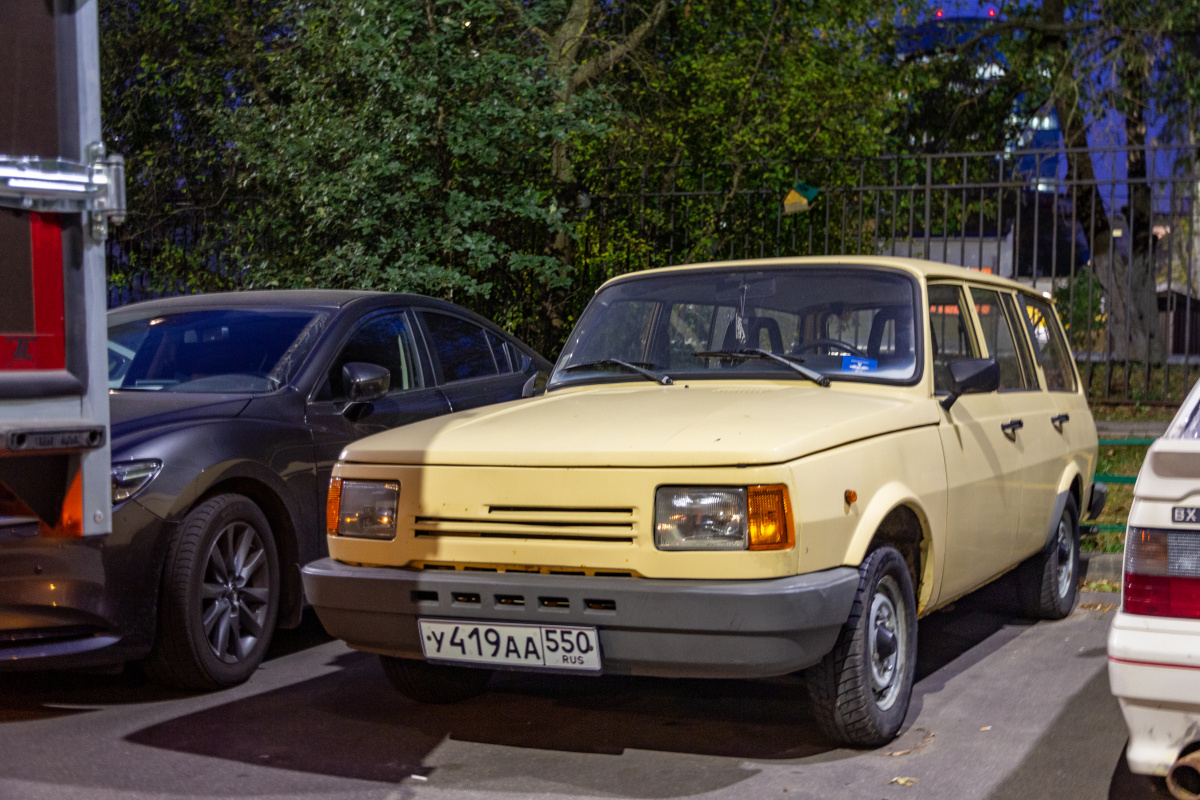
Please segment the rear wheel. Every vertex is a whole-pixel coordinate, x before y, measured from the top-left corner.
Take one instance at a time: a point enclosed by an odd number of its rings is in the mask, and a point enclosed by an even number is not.
[[[916,661],[916,607],[912,583],[904,557],[892,547],[882,547],[871,552],[860,566],[859,585],[852,609],[832,651],[804,674],[816,722],[825,735],[841,743],[855,747],[876,747],[888,743],[898,734],[908,710]]]
[[[433,664],[424,661],[386,656],[380,656],[385,675],[395,689],[414,701],[430,704],[453,704],[483,694],[491,675],[491,670]]]
[[[1046,549],[1024,562],[1018,569],[1017,578],[1022,608],[1027,615],[1043,619],[1062,619],[1069,615],[1075,603],[1079,570],[1079,542],[1078,511],[1073,496],[1068,496],[1055,528],[1053,539]]]
[[[155,681],[180,688],[207,690],[223,688],[243,682],[256,670],[267,650],[276,621],[280,589],[278,559],[269,524],[256,503],[238,494],[222,494],[206,500],[188,514],[169,548],[165,566],[158,618],[158,636],[144,669]]]

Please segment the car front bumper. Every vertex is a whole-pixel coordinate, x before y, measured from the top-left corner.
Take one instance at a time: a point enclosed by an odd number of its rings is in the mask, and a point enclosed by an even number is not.
[[[38,537],[36,525],[0,528],[0,671],[90,668],[117,664],[145,656],[153,643],[159,564],[171,526],[131,500],[114,509],[114,534],[74,538]]]
[[[1111,627],[1108,640],[1108,665],[1111,691],[1119,702],[1130,733],[1130,740],[1126,755],[1130,770],[1135,773],[1164,776],[1185,746],[1200,740],[1200,621],[1170,619],[1127,614],[1118,611]]]
[[[609,674],[738,678],[782,675],[814,664],[830,651],[850,613],[858,583],[858,570],[847,567],[780,579],[727,581],[600,577],[512,572],[439,571],[353,566],[327,558],[308,564],[302,571],[306,595],[328,632],[356,649],[399,657],[422,658],[417,618],[596,626],[598,632],[603,671]]]

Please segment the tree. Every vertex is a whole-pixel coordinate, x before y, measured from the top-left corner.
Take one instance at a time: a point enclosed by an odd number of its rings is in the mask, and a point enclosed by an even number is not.
[[[1149,5],[1129,0],[1045,0],[1009,7],[1008,17],[985,28],[970,44],[989,37],[1002,41],[1005,51],[1019,55],[1024,66],[1020,78],[1032,100],[1055,110],[1069,155],[1069,176],[1091,188],[1081,191],[1076,215],[1083,220],[1096,275],[1104,284],[1108,300],[1109,346],[1114,357],[1161,362],[1164,352],[1159,332],[1152,225],[1155,212],[1147,179],[1148,120],[1151,113],[1166,117],[1166,135],[1187,141],[1189,108],[1200,95],[1200,61],[1197,57],[1200,5],[1194,0],[1162,0]],[[1123,122],[1129,195],[1124,207],[1106,208],[1096,183],[1096,173],[1088,143],[1094,143],[1093,125],[1115,113]],[[952,52],[962,54],[962,44]]]

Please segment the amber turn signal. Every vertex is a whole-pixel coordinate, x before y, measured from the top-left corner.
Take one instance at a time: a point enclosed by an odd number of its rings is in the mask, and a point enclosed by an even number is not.
[[[337,535],[339,518],[342,489],[342,478],[334,476],[331,480],[327,501],[326,515],[327,519],[327,535],[332,536]]]
[[[782,484],[750,486],[747,491],[748,508],[749,550],[778,550],[791,548],[795,541],[794,530],[787,487]]]

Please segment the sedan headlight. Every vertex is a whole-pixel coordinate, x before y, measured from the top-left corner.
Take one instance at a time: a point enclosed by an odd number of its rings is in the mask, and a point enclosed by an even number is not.
[[[792,548],[795,540],[787,486],[780,484],[744,487],[661,487],[656,491],[655,512],[655,545],[660,550],[771,550]]]
[[[335,477],[331,482],[327,510],[327,534],[340,536],[386,540],[395,538],[400,483],[393,481],[377,481],[345,480]]]
[[[112,503],[116,504],[134,496],[152,481],[160,473],[162,466],[162,461],[152,459],[111,464]]]

